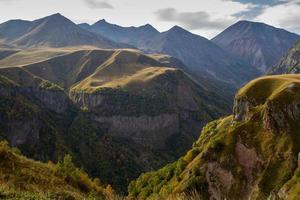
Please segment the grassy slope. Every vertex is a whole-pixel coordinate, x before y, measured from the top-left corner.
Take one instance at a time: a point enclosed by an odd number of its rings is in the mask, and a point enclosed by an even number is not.
[[[186,125],[186,121],[180,120],[181,131],[168,140],[167,149],[160,152],[152,150],[130,140],[111,137],[107,131],[107,125],[95,122],[92,118],[94,114],[105,116],[123,115],[130,117],[137,117],[141,115],[152,116],[160,115],[162,113],[179,112],[174,98],[178,96],[177,87],[178,83],[188,86],[191,90],[182,90],[189,93],[188,97],[194,98],[201,109],[190,111],[192,120],[202,123],[209,121],[227,112],[229,108],[228,104],[203,83],[200,87],[184,73],[180,70],[168,67],[168,63],[159,62],[165,56],[146,56],[134,50],[122,50],[80,49],[63,49],[56,50],[50,49],[24,51],[20,54],[15,54],[13,58],[8,57],[3,60],[23,61],[18,63],[19,67],[0,67],[0,74],[8,77],[17,85],[21,87],[27,87],[65,90],[76,89],[87,92],[99,91],[108,96],[105,101],[105,105],[92,111],[79,110],[72,107],[64,114],[58,115],[47,109],[40,102],[35,100],[35,95],[29,96],[19,95],[9,98],[0,98],[0,107],[6,107],[0,111],[6,121],[0,124],[1,138],[10,139],[4,130],[8,130],[15,123],[25,125],[34,123],[41,128],[39,140],[31,142],[31,140],[20,146],[25,155],[41,160],[56,160],[66,153],[72,154],[76,163],[83,167],[92,177],[100,177],[103,182],[110,183],[118,190],[126,190],[128,182],[137,176],[142,171],[159,167],[163,164],[178,158],[191,144],[197,133],[190,130],[198,127]],[[140,163],[142,156],[148,162]],[[167,57],[164,62],[169,62]]]
[[[299,102],[300,75],[282,75],[261,78],[253,81],[240,90],[236,97],[237,99],[244,98],[250,99],[256,105],[247,113],[251,116],[249,120],[233,123],[233,118],[231,116],[209,123],[203,130],[199,139],[188,153],[176,162],[168,165],[157,171],[144,174],[130,184],[129,189],[130,195],[143,199],[148,198],[153,199],[165,197],[171,194],[184,192],[188,193],[192,191],[196,190],[203,199],[208,199],[210,190],[209,184],[222,185],[217,187],[221,190],[221,194],[229,199],[238,199],[245,198],[247,187],[247,175],[250,169],[246,169],[237,154],[237,144],[241,143],[250,149],[254,149],[259,158],[263,162],[253,160],[254,166],[251,175],[255,182],[251,188],[254,188],[251,199],[266,199],[272,192],[276,194],[280,189],[286,191],[286,199],[296,199],[300,195],[299,184],[299,170],[296,170],[295,161],[300,150],[299,119],[295,120],[286,115],[287,127],[276,133],[265,128],[263,123],[265,114],[268,107],[268,103],[274,104],[276,109],[280,110],[285,108],[293,102]],[[234,180],[228,189],[226,186],[227,181],[222,180],[216,171],[208,172],[208,165],[215,162],[219,167],[226,172],[230,172]],[[210,181],[206,178],[210,176]],[[226,180],[231,179],[227,177]]]
[[[92,92],[102,88],[116,88],[120,87],[124,88],[129,89],[135,85],[139,85],[139,87],[145,87],[147,82],[158,76],[165,74],[169,70],[174,71],[175,69],[164,67],[161,66],[161,63],[157,62],[153,58],[142,55],[138,52],[134,51],[117,51],[112,54],[110,58],[97,68],[94,73],[93,73],[82,81],[74,86],[73,89],[78,90],[82,90]]]
[[[43,163],[28,159],[20,154],[17,150],[9,148],[6,142],[1,141],[0,144],[0,199],[38,199],[42,200],[59,199],[84,199],[82,198],[91,199],[103,199],[107,198],[109,194],[109,190],[104,189],[99,183],[99,180],[92,181],[87,175],[86,173],[81,170],[76,168],[72,162],[70,157],[66,156],[64,160],[58,164],[48,163]]]
[[[11,67],[27,65],[47,60],[48,59],[58,56],[67,54],[73,52],[75,52],[78,48],[74,47],[75,48],[69,47],[71,48],[36,48],[24,50],[18,50],[18,52],[7,57],[1,60],[0,61],[0,67],[8,67],[13,66]],[[84,49],[84,47],[79,47],[82,49]],[[6,50],[7,49],[2,49],[2,51]],[[89,49],[91,48],[87,47],[85,47]]]

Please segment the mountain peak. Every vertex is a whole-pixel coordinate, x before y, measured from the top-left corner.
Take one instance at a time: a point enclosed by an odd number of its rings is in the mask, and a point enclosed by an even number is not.
[[[102,19],[93,24],[95,25],[104,24],[108,24],[108,22],[104,19]]]
[[[179,26],[176,25],[174,26],[166,32],[169,33],[176,33],[180,34],[185,33],[190,33],[190,32]]]
[[[181,27],[177,25],[176,25],[174,26],[169,30],[174,30],[172,31],[177,30],[186,30]]]
[[[152,31],[154,32],[158,32],[158,30],[154,28],[151,24],[146,24],[144,25],[139,27],[139,28]]]
[[[272,27],[272,26],[266,24],[261,22],[257,22],[245,20],[241,20],[239,21],[232,26],[248,26],[255,27],[259,26]],[[273,28],[275,28],[274,26]]]
[[[49,22],[49,21],[54,22],[71,22],[69,19],[59,13],[55,13],[57,14],[53,14],[49,16],[45,17],[41,19],[36,20],[36,21],[45,20]]]
[[[45,18],[54,18],[52,19],[57,18],[55,19],[63,18],[67,18],[65,17],[59,13],[54,13],[56,14],[53,14]]]
[[[263,73],[267,71],[276,64],[283,55],[294,43],[300,39],[300,36],[280,28],[277,28],[267,24],[260,22],[256,22],[242,20],[230,26],[214,38],[211,40],[221,47],[232,54],[243,59],[259,70]],[[252,52],[260,52],[259,54],[255,54]]]
[[[56,13],[49,16],[54,16],[60,17],[64,16],[59,13]]]

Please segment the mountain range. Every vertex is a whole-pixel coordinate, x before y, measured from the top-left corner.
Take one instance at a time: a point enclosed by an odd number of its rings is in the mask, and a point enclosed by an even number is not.
[[[147,47],[147,42],[151,40],[154,37],[160,34],[154,27],[149,24],[143,25],[145,26],[135,27],[124,27],[113,24],[108,23],[106,20],[103,19],[91,25],[84,23],[78,25],[81,27],[92,32],[94,32],[106,37],[115,42],[129,44],[141,49]]]
[[[258,71],[242,60],[235,57],[229,54],[221,48],[216,45],[212,42],[205,38],[191,33],[178,26],[174,26],[170,30],[161,33],[154,29],[151,25],[147,25],[139,27],[123,27],[109,23],[104,20],[102,20],[90,26],[85,24],[80,26],[89,30],[107,37],[116,42],[122,42],[130,44],[150,53],[161,53],[170,55],[179,59],[183,62],[195,77],[196,79],[200,77],[196,76],[204,73],[217,79],[225,82],[235,87],[239,86],[258,75]]]
[[[0,158],[0,198],[9,199],[83,199],[118,199],[113,190],[132,199],[274,199],[297,199],[299,171],[299,112],[299,75],[284,75],[256,77],[267,74],[298,73],[299,57],[299,35],[261,23],[242,21],[236,23],[211,40],[192,33],[178,26],[164,32],[159,32],[149,24],[138,27],[123,27],[101,20],[92,25],[86,23],[77,25],[59,13],[32,21],[13,20],[0,24]],[[1,140],[6,140],[11,147]]]
[[[283,29],[276,28],[272,26],[262,23],[246,21],[240,21],[235,24],[229,27],[211,40],[228,52],[238,57],[243,59],[253,66],[257,68],[261,73],[265,73],[277,64],[281,58],[286,52],[288,49],[294,45],[294,43],[300,40],[300,36],[296,34],[287,31]]]
[[[33,47],[56,47],[77,46],[84,45],[91,46],[95,46],[103,48],[115,48],[128,47],[128,45],[122,45],[118,43],[113,42],[101,36],[85,30],[79,27],[71,21],[63,16],[59,14],[55,14],[50,16],[33,21],[15,20],[8,21],[0,25],[0,42],[7,44],[7,45],[24,48]]]

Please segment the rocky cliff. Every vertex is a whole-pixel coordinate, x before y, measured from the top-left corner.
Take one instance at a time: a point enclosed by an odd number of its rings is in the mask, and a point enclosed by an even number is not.
[[[291,74],[289,73],[295,74],[300,72],[300,42],[299,42],[295,44],[283,57],[278,64],[278,65],[273,68],[270,73],[275,74]]]
[[[157,171],[144,174],[130,184],[129,189],[130,196],[143,199],[160,198],[171,196],[179,196],[183,193],[190,194],[196,194],[199,199],[296,199],[299,194],[299,161],[299,139],[300,121],[299,108],[300,98],[299,94],[300,88],[300,75],[282,75],[265,77],[252,81],[239,91],[236,96],[233,115],[210,123],[204,128],[198,140],[190,151],[176,162],[168,165]]]
[[[109,183],[120,192],[125,192],[129,181],[138,176],[141,172],[156,169],[167,163],[175,160],[186,151],[195,139],[204,124],[228,112],[229,104],[226,99],[208,87],[197,83],[181,70],[173,67],[168,67],[173,61],[168,62],[168,57],[145,55],[137,51],[129,50],[71,50],[71,52],[64,50],[63,54],[58,54],[51,52],[51,56],[46,56],[33,61],[32,55],[27,52],[22,55],[26,63],[17,67],[4,67],[0,68],[2,80],[0,91],[0,136],[14,146],[20,148],[26,156],[44,161],[57,161],[67,153],[71,154],[77,164],[81,166],[93,177],[100,177],[104,183]]]

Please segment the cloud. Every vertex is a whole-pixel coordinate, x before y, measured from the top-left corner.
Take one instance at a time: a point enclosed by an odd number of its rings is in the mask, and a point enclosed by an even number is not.
[[[253,20],[260,21],[261,21],[269,24],[287,29],[294,31],[298,31],[300,28],[300,0],[284,0],[282,4],[277,4],[279,5],[265,7],[260,15],[259,15]]]
[[[191,12],[181,12],[173,8],[164,8],[166,9],[161,9],[156,11],[155,13],[158,19],[162,21],[173,22],[177,23],[191,30],[204,29],[214,29],[212,30],[222,29],[232,23],[235,20],[232,18],[222,19],[220,18],[216,19],[212,19],[210,15],[206,12],[205,11]]]
[[[231,16],[233,16],[240,19],[244,19],[251,20],[262,14],[265,8],[269,6],[263,5],[251,5],[248,10],[246,10],[236,13]]]
[[[105,1],[99,0],[83,0],[89,8],[94,9],[111,9],[114,7],[111,4]]]
[[[0,0],[0,3],[4,3],[8,4],[13,3],[19,0]]]
[[[269,5],[271,6],[281,4],[287,1],[291,1],[289,0],[224,0],[222,1],[226,1],[239,2],[245,4],[263,5]]]

